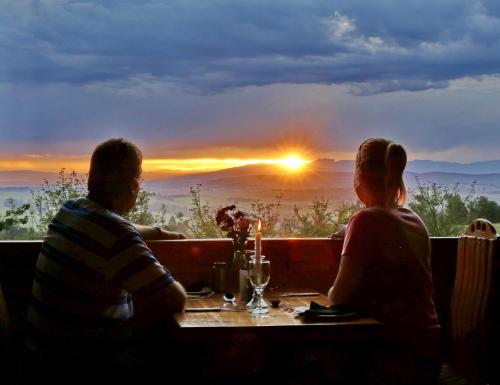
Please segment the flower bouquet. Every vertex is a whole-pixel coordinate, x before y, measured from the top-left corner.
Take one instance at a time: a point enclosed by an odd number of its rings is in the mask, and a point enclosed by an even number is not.
[[[245,210],[237,209],[235,205],[231,205],[229,206],[223,207],[218,210],[216,216],[216,222],[220,229],[226,233],[227,237],[232,239],[234,254],[232,264],[237,265],[243,261],[245,254],[245,245],[251,231],[258,219],[255,215]]]
[[[235,205],[231,205],[218,209],[216,216],[216,222],[220,229],[226,233],[227,237],[232,238],[233,248],[233,256],[230,267],[231,274],[228,278],[228,281],[232,287],[239,286],[239,295],[240,301],[245,304],[252,298],[252,290],[249,279],[248,272],[248,261],[245,252],[245,245],[251,230],[257,221],[256,216],[244,210],[237,209]],[[235,271],[239,271],[238,281],[237,285],[235,280],[237,277]]]

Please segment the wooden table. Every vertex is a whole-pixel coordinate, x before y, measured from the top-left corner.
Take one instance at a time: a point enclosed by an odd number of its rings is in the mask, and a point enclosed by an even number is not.
[[[375,337],[382,325],[376,320],[369,318],[362,318],[351,320],[312,322],[306,322],[292,310],[298,306],[308,306],[312,300],[325,306],[328,302],[326,295],[306,297],[281,297],[281,303],[278,309],[269,306],[269,315],[262,317],[254,317],[247,311],[189,312],[180,313],[175,315],[176,320],[180,326],[179,335],[182,340],[202,342],[226,341],[252,341],[260,339],[267,342],[288,341],[292,338],[294,342],[306,341],[310,342],[317,341],[348,340]],[[203,307],[220,307],[223,303],[222,296],[217,294],[209,298],[199,299],[188,299],[186,308]]]
[[[311,353],[327,362],[338,361],[330,355],[332,348],[341,356],[360,345],[371,344],[378,338],[382,325],[374,319],[364,318],[334,322],[306,322],[290,309],[299,306],[308,306],[312,300],[323,305],[329,303],[325,295],[308,297],[282,297],[280,307],[276,308],[269,307],[269,315],[262,317],[253,317],[248,311],[188,312],[176,314],[175,319],[180,327],[177,334],[191,362],[193,354],[197,356],[197,374],[213,383],[238,383],[242,378],[246,381],[257,373],[264,372],[268,383],[288,382],[279,374],[274,372],[274,367],[278,367],[280,371],[289,369],[295,366],[290,360],[299,357],[299,363]],[[222,296],[218,294],[210,298],[198,299],[188,299],[186,307],[220,307],[223,303]],[[261,384],[263,379],[253,382]],[[322,355],[327,351],[327,359]]]

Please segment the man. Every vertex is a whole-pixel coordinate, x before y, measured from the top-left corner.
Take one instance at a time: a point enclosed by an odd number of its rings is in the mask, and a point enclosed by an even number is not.
[[[166,232],[157,227],[135,226],[121,216],[134,207],[140,187],[142,154],[135,145],[123,139],[110,139],[96,147],[92,155],[88,181],[88,197],[66,201],[56,215],[48,228],[35,269],[31,303],[27,317],[31,346],[37,351],[70,351],[100,353],[113,350],[129,339],[131,332],[148,326],[162,318],[183,310],[186,298],[185,290],[156,259],[144,241],[148,239],[169,239],[184,238],[182,234]]]

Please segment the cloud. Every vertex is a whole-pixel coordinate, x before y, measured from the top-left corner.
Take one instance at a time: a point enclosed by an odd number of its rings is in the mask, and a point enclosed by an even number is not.
[[[500,78],[500,7],[495,0],[449,0],[439,1],[297,0],[250,1],[136,0],[1,0],[0,13],[0,154],[15,157],[17,153],[88,156],[97,142],[121,135],[138,143],[149,156],[184,158],[231,156],[252,157],[301,148],[315,156],[351,154],[362,139],[372,136],[386,136],[407,145],[410,153],[457,159],[463,154],[470,158],[492,157],[500,146],[499,128]]]
[[[440,89],[449,87],[449,81],[434,81],[415,79],[394,79],[390,80],[365,82],[352,84],[350,91],[353,95],[364,96],[381,93],[405,90],[406,91],[421,91],[431,89]]]
[[[5,1],[0,12],[0,56],[7,59],[0,62],[0,82],[38,84],[65,83],[97,89],[129,97],[162,92],[164,87],[180,87],[194,92],[215,93],[233,88],[284,83],[313,84],[350,84],[356,95],[403,90],[415,91],[445,87],[452,79],[500,73],[500,14],[497,2],[490,0],[481,2],[469,0],[436,2],[429,0],[414,2],[389,1],[375,2],[356,0],[307,2],[299,0],[201,2],[192,0],[157,1],[153,0],[138,2],[130,0],[76,1],[62,0],[16,1]]]

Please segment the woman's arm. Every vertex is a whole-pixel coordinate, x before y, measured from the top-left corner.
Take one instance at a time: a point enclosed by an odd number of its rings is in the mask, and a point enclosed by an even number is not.
[[[354,295],[359,287],[362,281],[364,270],[363,258],[358,256],[345,255],[342,255],[338,273],[333,285],[328,292],[328,297],[331,303],[335,305],[340,304],[353,304],[355,301]]]
[[[373,222],[370,212],[362,211],[352,217],[346,230],[341,260],[337,276],[333,284],[328,293],[328,298],[332,304],[344,304],[359,305],[357,295],[362,287],[365,271],[372,257],[375,244]]]

